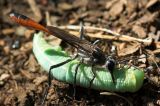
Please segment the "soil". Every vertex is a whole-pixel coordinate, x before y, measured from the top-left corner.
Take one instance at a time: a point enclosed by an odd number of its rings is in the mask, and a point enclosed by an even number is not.
[[[48,74],[41,67],[36,60],[32,51],[32,42],[33,34],[37,31],[23,27],[12,22],[9,17],[9,13],[13,11],[23,14],[31,18],[44,25],[46,24],[59,25],[71,25],[71,24],[79,26],[79,23],[83,20],[85,26],[94,26],[100,28],[107,28],[117,33],[138,39],[143,39],[148,38],[152,39],[152,42],[146,44],[143,42],[136,42],[119,40],[103,38],[86,37],[91,41],[93,41],[99,38],[103,41],[99,45],[107,54],[111,47],[112,49],[112,44],[118,47],[118,59],[122,59],[128,57],[134,62],[134,59],[130,57],[135,56],[143,56],[145,51],[149,54],[153,54],[151,58],[149,55],[145,58],[138,59],[139,64],[133,64],[144,69],[145,75],[144,83],[141,89],[134,93],[116,93],[128,99],[126,100],[118,96],[107,94],[109,95],[100,95],[100,91],[78,87],[76,87],[76,96],[74,100],[73,95],[74,86],[56,80],[52,80],[52,85],[49,91],[45,104],[46,106],[57,105],[69,105],[78,106],[76,105],[85,106],[89,105],[114,106],[127,106],[131,104],[135,106],[149,106],[160,105],[160,71],[158,67],[160,59],[159,56],[160,50],[159,52],[160,20],[160,1],[158,0],[105,0],[53,0],[55,1],[47,0],[0,0],[0,106],[37,106],[42,101],[43,95],[48,83]],[[74,51],[72,47],[71,47],[64,42],[57,39],[58,44],[70,53]],[[93,32],[96,34],[104,34],[101,32]],[[128,60],[126,64],[129,64]],[[130,101],[130,104],[126,101]]]

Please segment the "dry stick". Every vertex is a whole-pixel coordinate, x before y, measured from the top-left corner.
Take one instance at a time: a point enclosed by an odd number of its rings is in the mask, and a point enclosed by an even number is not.
[[[50,15],[48,11],[45,12],[45,13],[47,25],[51,25]]]
[[[48,11],[46,11],[45,14],[46,17],[45,17],[47,25],[48,26],[49,26],[53,23],[51,23],[50,15]],[[54,36],[50,36],[55,40],[57,40],[56,43],[53,44],[58,45],[60,44],[62,40]]]
[[[18,87],[17,80],[16,82],[14,76],[13,71],[9,70],[7,71],[10,73],[12,80],[13,78],[14,84],[16,89],[18,89]]]
[[[108,33],[113,35],[103,34],[97,34],[85,33],[89,36],[95,38],[100,38],[112,40],[117,40],[130,42],[131,41],[137,41],[142,43],[147,44],[147,45],[152,43],[152,39],[141,39],[133,37],[132,37],[125,35],[121,35],[115,32],[105,28],[99,28],[91,26],[84,26],[85,29],[90,29],[94,30],[107,32]],[[62,29],[79,30],[80,27],[75,25],[70,25],[66,26],[57,26]],[[68,31],[71,33],[75,35],[78,35],[78,32],[76,31]],[[114,35],[116,36],[111,36]]]
[[[116,93],[110,92],[101,92],[100,95],[111,95],[119,97],[125,100],[129,103],[130,106],[134,106],[133,105],[128,99],[123,96],[120,95]]]
[[[97,30],[106,32],[117,36],[120,36],[120,34],[105,28],[99,28],[91,26],[84,26],[85,29]],[[59,26],[59,28],[66,29],[72,29],[76,30],[80,29],[80,26],[70,25],[66,26]]]

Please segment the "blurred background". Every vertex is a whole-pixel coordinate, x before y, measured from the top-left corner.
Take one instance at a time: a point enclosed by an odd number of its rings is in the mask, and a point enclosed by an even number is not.
[[[33,35],[36,31],[23,27],[12,22],[9,18],[9,13],[13,11],[23,14],[31,18],[44,25],[57,25],[55,26],[64,25],[75,25],[79,26],[81,20],[83,20],[85,26],[93,26],[101,28],[101,27],[109,29],[118,33],[130,36],[141,39],[152,38],[155,42],[159,42],[160,31],[160,0],[21,0],[0,0],[0,105],[3,106],[15,106],[28,106],[37,105],[40,100],[41,102],[42,95],[47,84],[47,75],[39,65],[36,60],[32,52],[32,41]],[[93,105],[126,106],[129,104],[125,100],[116,96],[105,96],[99,95],[99,91],[90,90],[82,88],[77,88],[77,94],[78,96],[76,101],[73,101],[72,95],[73,91],[73,87],[67,84],[53,80],[53,85],[49,93],[46,101],[46,105],[79,105],[83,106],[88,105]],[[144,86],[143,86],[141,90],[135,93],[126,93],[120,94],[127,98],[134,105],[149,106],[160,105],[160,97],[159,93],[160,81],[160,72],[156,70],[150,75],[153,76],[153,82]],[[148,45],[150,51],[157,51],[153,53],[159,54],[158,46]],[[63,45],[61,41],[59,41],[59,45]],[[90,38],[91,40],[95,40],[95,38]],[[156,61],[159,62],[159,57]],[[154,44],[159,45],[159,43]]]

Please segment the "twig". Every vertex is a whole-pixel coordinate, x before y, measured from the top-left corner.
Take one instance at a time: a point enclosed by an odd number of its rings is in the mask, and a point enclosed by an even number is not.
[[[112,40],[116,40],[130,42],[136,41],[142,43],[147,46],[151,44],[152,43],[154,44],[156,48],[160,48],[160,42],[153,42],[152,38],[141,39],[133,37],[132,37],[125,35],[121,35],[115,32],[108,29],[103,28],[99,28],[90,26],[84,26],[84,27],[86,30],[89,29],[100,31],[103,31],[108,33],[110,34],[100,34],[98,33],[94,34],[90,33],[86,33],[86,35],[88,35],[90,37],[94,38],[98,38]],[[73,25],[70,25],[66,26],[56,26],[62,29],[77,30],[79,30],[80,26]],[[71,33],[77,36],[79,35],[79,32],[77,31],[68,31]],[[111,34],[113,35],[108,35]],[[116,36],[111,36],[114,35]]]
[[[128,102],[130,106],[133,106],[133,104],[126,98],[122,96],[112,92],[101,92],[100,95],[111,95],[119,97],[127,101]]]
[[[47,26],[50,26],[52,24],[51,21],[49,12],[47,12],[49,11],[45,12],[45,17],[46,15],[45,19],[46,17]],[[54,36],[49,36],[53,39],[57,41],[55,42],[54,43],[54,45],[59,45],[61,43],[61,39],[58,38]],[[49,37],[49,39],[50,39],[50,38]],[[53,44],[53,43],[52,43],[52,44]]]
[[[45,13],[47,25],[51,25],[50,15],[48,11],[45,12]]]
[[[131,41],[135,41],[143,43],[147,45],[150,45],[152,43],[152,39],[141,39],[133,37],[132,37],[125,35],[121,35],[116,32],[110,30],[105,28],[100,28],[89,26],[84,26],[84,27],[86,30],[89,29],[100,31],[105,31],[103,32],[110,33],[108,34],[100,34],[98,33],[94,34],[90,33],[86,33],[86,35],[87,35],[94,38],[101,38],[111,40],[117,40],[131,42]],[[59,28],[64,29],[75,30],[79,30],[80,26],[73,25],[70,25],[66,26],[58,26]],[[68,31],[71,33],[75,35],[79,35],[79,32],[75,31]],[[108,35],[110,34],[111,34],[112,35]],[[111,36],[114,35],[116,36]]]
[[[112,31],[108,29],[103,28],[99,28],[91,26],[84,26],[85,29],[90,29],[94,30],[103,31],[108,33],[111,34],[118,36],[120,36],[120,34],[116,32]],[[60,26],[58,27],[64,29],[68,29],[79,30],[80,28],[80,26],[70,25],[66,26]]]

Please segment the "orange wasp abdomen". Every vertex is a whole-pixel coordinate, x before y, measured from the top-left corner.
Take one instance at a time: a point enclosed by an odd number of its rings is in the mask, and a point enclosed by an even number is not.
[[[15,22],[21,25],[31,28],[38,30],[41,30],[45,32],[49,32],[48,31],[45,27],[41,25],[29,18],[23,15],[16,13],[11,13],[10,16],[11,19]]]

